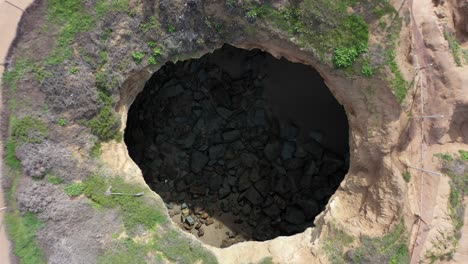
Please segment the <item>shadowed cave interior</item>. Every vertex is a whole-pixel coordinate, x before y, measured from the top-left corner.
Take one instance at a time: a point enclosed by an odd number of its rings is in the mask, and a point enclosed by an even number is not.
[[[225,247],[247,240],[263,241],[280,236],[296,234],[312,226],[314,218],[323,210],[329,199],[338,187],[349,167],[348,123],[344,109],[336,100],[317,71],[309,66],[275,58],[268,53],[260,50],[245,50],[226,45],[200,58],[174,63],[168,62],[149,79],[129,110],[124,139],[131,157],[141,169],[146,182],[164,201],[174,222],[182,229],[193,234],[205,243],[219,247]]]

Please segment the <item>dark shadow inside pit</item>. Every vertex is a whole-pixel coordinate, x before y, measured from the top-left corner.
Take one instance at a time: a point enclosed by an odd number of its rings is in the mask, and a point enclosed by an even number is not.
[[[148,185],[162,197],[168,208],[171,217],[181,228],[196,235],[204,242],[213,246],[224,247],[246,240],[264,241],[279,236],[296,234],[313,225],[313,220],[322,210],[346,174],[349,166],[348,123],[344,109],[336,100],[324,83],[320,75],[311,67],[275,58],[265,52],[258,50],[248,51],[225,45],[219,49],[198,59],[166,64],[152,76],[129,110],[125,138],[130,156],[141,169]]]

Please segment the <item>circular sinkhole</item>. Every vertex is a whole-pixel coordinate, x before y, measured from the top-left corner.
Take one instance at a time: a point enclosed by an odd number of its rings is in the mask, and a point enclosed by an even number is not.
[[[174,222],[184,230],[193,234],[205,243],[219,247],[226,247],[239,242],[249,240],[263,241],[280,236],[296,234],[313,225],[313,220],[323,209],[347,173],[349,165],[348,125],[344,109],[337,101],[326,86],[319,73],[309,66],[275,58],[268,53],[258,50],[245,50],[225,45],[219,49],[200,58],[176,63],[167,63],[151,77],[130,108],[124,137],[130,156],[141,169],[146,182],[164,201]]]

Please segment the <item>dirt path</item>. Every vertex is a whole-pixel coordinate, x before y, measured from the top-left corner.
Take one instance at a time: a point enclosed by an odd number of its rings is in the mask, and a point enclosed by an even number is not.
[[[438,90],[436,90],[437,84],[435,78],[439,75],[441,70],[445,70],[444,72],[445,78],[456,80],[458,69],[453,65],[448,65],[441,57],[443,51],[428,48],[434,43],[427,39],[438,37],[439,32],[435,32],[430,26],[433,14],[432,3],[428,0],[425,1],[417,0],[418,1],[408,0],[412,23],[412,27],[413,47],[419,67],[425,67],[434,62],[436,67],[428,67],[420,71],[422,75],[420,83],[423,87],[423,96],[424,100],[420,100],[421,95],[419,90],[415,101],[413,113],[422,115],[445,114],[448,107],[438,101],[438,96],[442,97],[446,91],[442,91],[439,84]],[[445,207],[445,204],[437,203],[437,197],[444,193],[446,193],[442,203],[446,203],[450,187],[447,182],[442,181],[439,176],[419,173],[416,180],[421,197],[422,207],[420,211],[420,216],[427,224],[419,222],[419,232],[413,250],[413,257],[411,263],[418,263],[425,258],[421,255],[427,247],[426,243],[433,238],[435,229],[443,230],[440,224],[441,219],[446,216],[441,215],[440,207]],[[447,143],[440,145],[434,145],[428,144],[426,132],[433,124],[428,120],[423,119],[420,128],[423,131],[421,140],[423,145],[423,158],[415,158],[414,161],[419,160],[419,165],[424,168],[434,171],[439,169],[433,159],[432,154],[437,153],[457,153],[458,149],[464,149],[466,145],[461,143]],[[464,215],[465,221],[465,225],[462,230],[462,235],[456,252],[453,259],[447,263],[467,263],[468,255],[468,210],[466,210]],[[448,89],[452,91],[457,89],[457,82],[453,81]],[[424,185],[420,184],[420,177],[424,177],[423,179]],[[465,199],[465,204],[468,204],[468,199]],[[429,43],[427,47],[425,41]],[[428,31],[429,27],[432,31]],[[422,32],[425,32],[424,37]]]
[[[0,30],[1,34],[0,43],[0,64],[0,76],[3,76],[4,67],[3,63],[4,63],[10,46],[16,35],[17,26],[23,13],[22,9],[26,9],[34,0],[0,0]],[[5,210],[0,210],[0,263],[5,264],[10,264],[10,243],[7,237],[4,224],[4,216]],[[0,208],[4,207],[3,189],[0,186]],[[2,174],[3,170],[2,166],[4,162],[0,162],[0,183],[3,178]],[[2,151],[3,149],[3,145],[0,138],[0,157],[3,157]],[[2,103],[1,80],[0,82],[0,109],[2,108],[1,101]],[[4,124],[3,123],[0,119],[0,124]]]

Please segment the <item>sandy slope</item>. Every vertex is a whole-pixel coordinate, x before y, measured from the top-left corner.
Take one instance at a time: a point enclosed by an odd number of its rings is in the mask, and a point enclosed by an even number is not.
[[[0,3],[0,63],[4,62],[9,48],[16,34],[17,25],[19,22],[23,12],[19,9],[24,9],[31,4],[34,0],[9,0],[7,3],[5,0],[1,0]],[[0,263],[5,264],[10,264],[10,243],[5,232],[4,219],[4,215],[5,209],[0,212]],[[4,207],[3,191],[0,187],[0,208]],[[4,67],[2,64],[0,67],[0,76],[3,76]],[[2,156],[2,143],[0,140],[0,156]],[[0,173],[4,170],[1,167],[3,164],[0,163]],[[0,105],[2,101],[1,92],[0,94]],[[0,175],[0,182],[2,179],[3,175]],[[1,88],[1,81],[0,83],[0,90]],[[4,124],[1,121],[0,124]]]

